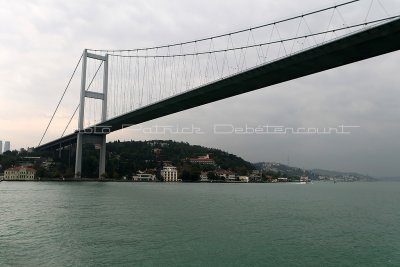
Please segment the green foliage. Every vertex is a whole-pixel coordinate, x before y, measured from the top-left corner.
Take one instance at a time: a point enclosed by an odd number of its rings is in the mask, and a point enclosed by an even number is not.
[[[16,165],[18,162],[18,152],[16,151],[6,151],[8,152],[4,152],[1,156],[0,154],[0,164],[2,165],[2,169],[4,170]]]
[[[124,142],[116,141],[107,144],[107,163],[106,168],[107,172],[112,174],[116,172],[121,176],[130,176],[139,170],[152,169],[161,169],[163,165],[163,161],[169,161],[181,171],[180,176],[183,181],[195,181],[200,180],[200,171],[212,171],[218,168],[228,169],[243,175],[254,169],[253,165],[234,155],[220,150],[194,145],[185,142],[181,142],[158,140],[154,141],[132,141]],[[216,166],[210,165],[204,165],[190,164],[184,159],[210,154],[216,163]]]
[[[219,177],[213,172],[208,172],[207,174],[207,178],[211,181],[221,180],[220,177]]]
[[[107,144],[106,167],[106,173],[100,175],[102,178],[113,179],[122,179],[123,176],[129,177],[141,170],[152,169],[156,170],[157,176],[160,180],[159,170],[163,167],[164,162],[168,161],[178,168],[179,172],[179,177],[184,181],[199,181],[202,170],[210,173],[220,168],[233,171],[243,176],[254,169],[253,165],[234,155],[217,149],[209,148],[196,145],[191,145],[185,142],[165,141],[132,141],[122,142],[118,140]],[[37,171],[37,176],[43,178],[70,178],[74,177],[75,150],[72,148],[64,148],[61,152],[31,153],[24,151],[19,155],[17,151],[7,152],[0,156],[0,163],[4,169],[17,165],[21,156],[38,156],[42,157],[42,161],[48,158],[53,159],[55,163],[48,167],[44,168],[41,162],[37,162],[34,167]],[[94,145],[90,144],[85,144],[83,148],[82,169],[81,177],[90,178],[99,178],[99,150],[96,150]],[[216,164],[214,165],[206,165],[192,164],[186,159],[205,155],[209,154]],[[219,177],[211,177],[215,180],[219,180]]]
[[[200,166],[193,164],[191,164],[185,163],[182,168],[182,172],[180,176],[180,179],[182,179],[182,181],[186,181],[190,182],[199,181],[201,172]]]

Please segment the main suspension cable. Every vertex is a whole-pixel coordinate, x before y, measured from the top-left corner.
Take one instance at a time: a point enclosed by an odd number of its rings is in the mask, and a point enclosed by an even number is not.
[[[330,30],[327,30],[315,33],[312,33],[305,35],[289,38],[261,43],[250,45],[229,48],[210,51],[197,52],[181,54],[163,55],[130,55],[112,54],[108,55],[112,57],[133,58],[163,58],[180,57],[201,55],[215,53],[220,53],[230,51],[240,50],[248,48],[252,48],[262,46],[296,40],[310,37],[314,37],[320,35],[332,32],[336,32],[362,26],[367,26],[367,25],[389,20],[395,19],[396,18],[400,18],[400,14],[399,15],[386,18],[356,24],[342,27]]]
[[[118,49],[114,50],[110,49],[88,49],[88,51],[97,52],[125,52],[138,51],[151,50],[163,48],[168,48],[182,45],[191,44],[195,43],[214,39],[245,32],[248,31],[266,27],[293,20],[307,16],[326,11],[331,9],[335,9],[339,7],[351,4],[362,0],[352,0],[343,3],[313,11],[305,13],[301,15],[294,16],[289,18],[283,19],[276,21],[253,27],[246,29],[235,31],[228,33],[213,36],[184,42],[171,44],[167,45],[157,46],[145,48],[131,49]]]
[[[42,136],[38,145],[39,146],[40,146],[51,124],[58,109],[64,97],[75,74],[78,67],[79,66],[83,56],[83,54],[82,54],[74,70],[62,95],[57,105],[49,122]]]
[[[76,114],[77,111],[80,106],[80,104],[78,104],[73,114],[70,118],[69,121],[66,126],[61,136],[62,137],[63,137],[70,124],[72,120]],[[96,71],[94,76],[93,77],[86,90],[87,91],[88,91],[92,84],[94,80],[97,75],[99,70],[103,63],[103,60],[99,65],[99,66]]]

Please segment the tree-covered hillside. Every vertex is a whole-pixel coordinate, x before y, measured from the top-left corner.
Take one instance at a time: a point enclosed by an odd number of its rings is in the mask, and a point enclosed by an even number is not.
[[[204,147],[183,142],[167,141],[154,140],[156,141],[127,141],[123,142],[117,141],[107,143],[106,166],[106,172],[103,177],[111,179],[120,179],[124,177],[130,177],[137,172],[151,169],[159,171],[166,162],[178,167],[179,174],[187,173],[193,178],[187,179],[192,181],[194,176],[198,178],[201,171],[212,171],[221,169],[233,171],[238,174],[246,174],[252,171],[254,168],[252,164],[235,155],[217,149]],[[33,167],[37,170],[37,176],[44,178],[58,178],[63,177],[68,178],[74,176],[74,171],[75,149],[67,147],[60,152],[50,152],[30,153],[26,151],[14,151],[5,153],[0,156],[0,172],[10,167],[26,163],[25,157],[39,156],[41,160],[35,160]],[[94,145],[89,144],[85,144],[83,151],[82,172],[81,177],[87,177],[92,178],[99,177],[98,170],[99,152]],[[193,158],[208,155],[215,161],[215,165],[203,165],[188,162],[188,158]]]
[[[233,171],[240,174],[245,174],[254,169],[252,164],[235,155],[217,149],[204,147],[183,142],[167,141],[156,140],[154,141],[130,141],[124,142],[116,141],[107,144],[107,176],[114,177],[128,176],[140,170],[155,168],[161,168],[164,162],[169,161],[175,166],[179,168],[185,168],[188,164],[187,158],[191,158],[200,156],[209,155],[215,162],[216,166],[197,166],[200,171],[219,168]],[[84,168],[83,175],[95,176],[94,172],[89,173],[90,169]],[[92,148],[91,148],[92,162],[98,153]]]

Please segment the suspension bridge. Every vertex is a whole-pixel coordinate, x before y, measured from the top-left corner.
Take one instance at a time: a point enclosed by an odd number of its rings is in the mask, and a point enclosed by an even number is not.
[[[94,143],[100,148],[99,177],[105,172],[106,150],[106,136],[110,133],[137,124],[216,101],[355,62],[395,51],[400,49],[400,15],[389,13],[382,0],[354,0],[246,29],[181,43],[143,48],[119,50],[99,49],[85,49],[80,58],[36,149],[37,151],[50,150],[61,150],[66,147],[73,147],[75,151],[75,177],[80,177],[82,166],[82,148],[84,143]],[[81,66],[79,101],[59,138],[43,143],[45,136],[74,77]],[[77,128],[70,126],[77,116]]]

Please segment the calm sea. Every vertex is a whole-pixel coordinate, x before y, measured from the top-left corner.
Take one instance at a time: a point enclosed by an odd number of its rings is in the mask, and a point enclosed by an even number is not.
[[[306,185],[292,184],[218,184],[112,183],[0,182],[0,266],[336,266],[400,266],[400,183],[318,183]]]

